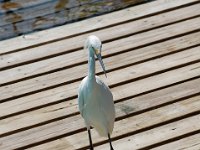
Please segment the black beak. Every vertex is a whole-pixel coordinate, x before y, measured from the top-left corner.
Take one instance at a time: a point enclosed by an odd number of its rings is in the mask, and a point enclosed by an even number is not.
[[[106,77],[107,78],[105,67],[100,53],[96,54],[97,57],[103,70]]]

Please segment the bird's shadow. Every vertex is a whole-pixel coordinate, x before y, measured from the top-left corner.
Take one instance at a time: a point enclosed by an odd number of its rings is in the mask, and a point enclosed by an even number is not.
[[[119,104],[119,109],[127,115],[133,113],[134,110],[136,110],[132,107],[128,105],[122,104],[120,106]]]

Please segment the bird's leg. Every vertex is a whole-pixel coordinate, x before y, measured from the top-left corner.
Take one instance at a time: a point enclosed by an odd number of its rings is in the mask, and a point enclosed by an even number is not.
[[[89,141],[90,143],[90,150],[93,150],[93,147],[91,135],[90,128],[88,130]]]
[[[108,138],[110,145],[110,149],[113,150],[114,150],[112,144],[110,136],[110,134],[108,134]]]

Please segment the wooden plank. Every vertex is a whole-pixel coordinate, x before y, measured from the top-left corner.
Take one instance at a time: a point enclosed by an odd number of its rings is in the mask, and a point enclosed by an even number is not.
[[[200,92],[199,84],[200,86],[200,80],[196,79],[191,81],[173,86],[169,88],[163,89],[163,90],[152,93],[142,96],[139,98],[129,99],[134,101],[135,104],[140,102],[141,99],[148,100],[143,103],[137,105],[141,105],[140,106],[141,109],[144,104],[144,110],[145,108],[147,103],[158,105],[161,103],[164,103],[168,101],[172,101],[174,99],[179,99],[179,98],[198,93]],[[77,99],[73,99],[71,100],[62,102],[53,105],[47,106],[39,110],[33,111],[36,112],[32,114],[35,114],[40,113],[40,116],[45,115],[45,117],[43,117],[43,120],[37,120],[41,122],[42,122],[59,117],[60,117],[72,114],[77,112]],[[28,110],[38,105],[35,104],[41,105],[42,100],[39,99],[41,103],[30,103],[32,102],[29,98],[30,96],[27,96],[27,98],[16,99],[16,101],[6,102],[8,103],[3,103],[0,105],[1,117],[2,119],[2,117],[10,115],[15,114],[21,111],[27,114],[29,114],[26,110]],[[1,122],[3,126],[4,121]],[[33,97],[34,97],[34,95],[30,95]],[[154,99],[155,100],[157,101],[155,103]],[[136,107],[135,112],[137,109]],[[173,98],[172,100],[170,99]]]
[[[62,135],[66,133],[72,132],[78,130],[84,126],[84,123],[79,114],[78,116],[74,116],[69,118],[67,118],[38,127],[33,128],[25,131],[1,138],[0,141],[2,144],[1,146],[0,144],[0,148],[5,149],[11,149],[24,146],[27,145],[47,139]],[[130,83],[113,88],[112,91],[114,95],[114,99],[122,97],[123,99],[126,94],[126,97],[140,93],[171,84],[179,82],[179,81],[194,77],[194,76],[199,75],[200,69],[199,64],[200,66],[200,63],[199,63],[188,66],[161,74],[151,77],[138,81],[131,83]],[[194,112],[199,109],[198,103],[199,105],[200,103],[199,99],[196,99],[197,103],[193,102],[186,104],[191,104],[192,108],[188,106],[183,108],[179,115],[183,115],[192,111]],[[146,122],[148,117],[149,119],[149,115],[146,119],[146,117],[140,117]],[[172,115],[171,111],[169,117],[176,117],[176,114]],[[163,120],[159,118],[158,120],[163,122]],[[163,119],[167,119],[166,115]],[[149,123],[153,123],[152,119]],[[173,108],[170,105],[170,110]],[[174,110],[181,110],[179,109],[172,109]],[[130,90],[134,92],[130,93]],[[133,120],[137,120],[135,117]],[[166,114],[169,110],[164,113]],[[164,114],[160,115],[163,117]],[[146,85],[145,87],[142,85]],[[117,88],[119,89],[121,90],[117,90]],[[128,88],[129,85],[129,90]],[[187,109],[189,110],[184,110]]]
[[[143,134],[142,130],[144,130],[151,127],[163,122],[174,119],[192,112],[194,111],[191,109],[198,110],[199,110],[200,103],[199,99],[200,97],[198,96],[196,97],[190,98],[190,99],[175,103],[156,109],[137,115],[125,118],[121,120],[115,122],[115,125],[114,130],[112,136],[113,138],[117,138],[117,137],[136,132],[136,134],[138,130],[139,134],[141,129],[141,134]],[[88,142],[87,133],[86,131],[68,136],[62,138],[59,143],[63,143],[60,145],[65,145],[65,150],[70,150],[70,146],[73,146],[74,149],[78,149],[80,148],[87,147],[88,146]],[[107,139],[108,138],[100,137],[96,131],[92,129],[93,144],[94,143],[98,143],[107,140]],[[197,127],[199,128],[200,127],[196,124],[197,126],[194,126],[193,130],[197,130]],[[41,148],[33,147],[33,149],[39,149]],[[114,141],[114,147],[117,148]],[[44,145],[48,145],[50,143],[48,143]],[[196,122],[199,120],[195,120]],[[106,143],[106,147],[108,146]],[[98,148],[97,146],[95,149]],[[69,149],[68,147],[69,144]]]
[[[154,16],[143,19],[128,23],[108,28],[102,30],[93,34],[96,34],[101,35],[100,36],[103,41],[108,40],[126,35],[126,34],[135,33],[141,31],[142,31],[162,25],[166,24],[183,19],[188,17],[193,16],[200,14],[199,5],[197,4],[191,6],[164,13]],[[69,41],[68,43],[66,39],[62,41],[42,46],[37,47],[23,51],[18,52],[0,56],[0,69],[10,66],[10,67],[14,65],[14,66],[22,64],[28,62],[32,61],[32,62],[45,57],[68,51],[70,50]],[[76,42],[75,48],[80,45],[81,47],[83,43],[82,41],[79,45]],[[79,53],[75,54],[77,55],[81,58],[82,54],[80,51]],[[172,15],[174,14],[178,14],[176,16]],[[114,30],[117,32],[110,32]],[[81,61],[78,59],[76,59],[76,61]],[[110,33],[109,35],[106,33]],[[84,56],[84,60],[86,59]]]
[[[198,145],[194,145],[191,147],[187,148],[187,150],[199,150],[200,148],[200,146]]]
[[[183,148],[192,150],[192,146],[193,147],[198,146],[199,142],[200,134],[195,134],[197,135],[191,136],[192,137],[182,139],[178,141],[161,146],[162,147],[153,148],[153,150],[169,150],[169,148],[174,149],[172,150],[177,150]],[[60,139],[43,144],[37,146],[32,148],[29,148],[29,150],[53,150],[57,149],[62,150],[66,150],[66,146],[69,149],[75,149],[73,145],[64,138],[62,138]],[[105,147],[108,149],[108,145],[107,143]],[[193,150],[197,150],[198,148],[194,149]],[[117,148],[116,146],[115,148]],[[79,140],[79,137],[78,138]]]
[[[188,20],[175,24],[164,27],[139,34],[129,37],[121,39],[114,42],[119,42],[114,45],[112,42],[113,49],[110,49],[106,47],[105,48],[105,49],[109,49],[104,53],[108,52],[104,56],[108,55],[108,53],[111,54],[115,51],[119,50],[118,48],[122,49],[126,49],[128,45],[128,47],[132,46],[132,48],[153,42],[173,36],[187,32],[189,32],[199,28],[198,24],[200,24],[200,18],[194,18],[196,19],[192,19]],[[66,54],[64,55],[52,58],[39,62],[37,62],[23,66],[21,66],[11,69],[3,71],[0,72],[0,83],[2,84],[7,82],[11,82],[12,80],[16,80],[27,77],[50,71],[51,70],[66,67],[66,63],[67,64],[74,61],[71,54]],[[78,40],[77,38],[74,38],[74,42]],[[84,39],[79,39],[82,40]]]
[[[107,84],[111,85],[126,81],[131,79],[136,78],[150,74],[155,73],[153,72],[161,71],[165,69],[173,67],[180,64],[187,63],[187,59],[192,60],[196,60],[193,56],[197,57],[196,59],[198,59],[200,55],[199,47],[195,48],[197,49],[193,49],[182,52],[172,55],[168,56],[158,59],[146,62],[140,65],[139,65],[128,67],[124,69],[115,71],[113,74],[111,72],[112,77]],[[77,105],[76,101],[78,100],[72,100],[74,101],[70,101],[64,102],[58,105],[61,109],[56,106],[51,106],[38,111],[30,112],[32,113],[27,113],[1,121],[0,122],[0,134],[4,134],[4,133],[22,128],[36,124],[38,124],[45,121],[53,119],[55,117],[59,117],[60,113],[52,115],[56,109],[61,110],[58,112],[63,112],[63,110],[66,111],[65,115],[76,114],[77,112]],[[5,104],[0,105],[1,110],[0,113],[2,118],[7,112],[7,115],[13,113],[13,110],[16,110],[16,108],[12,109],[7,107],[5,102]],[[25,108],[27,109],[34,106],[28,102],[29,106]],[[23,106],[19,105],[19,101],[14,102],[16,103],[17,102],[20,109],[22,111],[21,107]],[[77,89],[75,89],[74,91],[75,95],[77,93]],[[71,108],[73,109],[67,108],[65,107],[69,107],[73,106],[74,103],[74,107]],[[40,113],[44,113],[45,117]],[[33,121],[27,121],[31,119],[33,119]],[[121,72],[124,72],[122,77]],[[119,92],[120,91],[116,91],[114,94]],[[75,83],[79,85],[79,82]],[[195,51],[197,52],[199,53],[195,53]],[[64,110],[68,109],[68,111]]]
[[[68,75],[69,70],[63,70],[65,71],[58,72],[41,77],[31,80],[26,81],[28,82],[23,82],[4,87],[0,87],[1,94],[1,98],[6,98],[2,96],[6,96],[7,95],[12,96],[10,93],[20,94],[20,91],[28,92],[59,84],[69,81],[70,77],[74,77]],[[180,48],[184,48],[184,44],[189,44],[194,43],[188,40],[191,39],[195,39],[190,35],[184,37],[165,42],[162,45],[161,43],[153,46],[143,48],[143,51],[134,51],[127,55],[131,57],[127,57],[125,54],[123,57],[117,57],[121,55],[114,56],[114,61],[108,60],[110,64],[108,69],[111,69],[110,66],[116,67],[116,64],[121,61],[115,61],[118,60],[125,60],[122,58],[126,58],[127,63],[135,61],[140,61],[146,58],[141,56],[153,57],[151,53],[156,56],[169,51],[170,50],[176,51]],[[199,56],[198,53],[198,47],[190,50],[161,58],[155,59],[157,60],[149,61],[141,65],[136,65],[135,69],[139,67],[136,66],[141,66],[140,68],[147,67],[147,66],[151,68],[141,74],[141,71],[135,73],[131,78],[135,78],[141,75],[147,75],[157,71],[169,68],[175,66],[179,65],[182,63],[186,63],[190,61],[194,58]],[[39,102],[35,103],[35,99],[37,101],[45,97],[49,97],[50,99],[52,89],[45,92],[30,96],[14,100],[14,101],[3,104],[0,105],[0,110],[4,110],[0,114],[2,116],[6,114],[7,110],[9,110],[10,114],[15,113],[16,109],[25,110],[45,103],[50,101],[41,100],[40,104]],[[69,85],[65,85],[58,88],[53,89],[54,93],[62,93],[63,95],[62,97],[55,95],[54,99],[57,101],[67,98],[66,92],[61,89],[65,89]],[[121,82],[125,79],[130,79],[130,75],[127,75],[127,78],[122,79],[107,83],[110,85]],[[190,51],[193,51],[191,56],[189,57],[178,60],[173,60],[177,57],[182,58],[181,54],[186,54],[182,56],[184,57],[188,53],[190,56]],[[158,50],[159,46],[163,48],[161,49],[155,53],[154,50]],[[165,62],[161,60],[167,60],[168,58],[172,61]],[[20,107],[15,107],[16,103],[20,104]],[[144,65],[149,63],[151,61],[152,67],[149,65]],[[108,73],[110,77],[116,76],[116,74],[111,75]],[[11,109],[7,109],[12,105],[15,106]],[[29,102],[30,106],[27,106],[27,102]],[[99,72],[102,69],[98,67]],[[78,71],[82,68],[76,69],[74,69]],[[125,71],[130,72],[127,68]],[[83,69],[82,72],[86,72],[86,68],[85,71]],[[161,61],[160,60],[164,63],[157,63]],[[78,82],[75,84],[79,84],[79,80]],[[35,95],[41,95],[40,97]],[[166,65],[161,66],[165,63]],[[37,100],[34,98],[37,97]],[[182,41],[183,43],[179,42]],[[34,81],[37,80],[37,82]]]
[[[167,150],[172,149],[176,150],[180,149],[195,150],[199,149],[200,147],[200,133],[198,134],[197,134],[184,138],[178,140],[167,144],[162,145],[158,147],[152,148],[152,150]]]
[[[143,148],[152,144],[158,143],[175,137],[186,134],[186,133],[191,132],[198,130],[200,130],[200,125],[196,123],[199,122],[200,122],[200,115],[196,115],[176,122],[173,122],[169,124],[156,128],[153,129],[140,134],[136,134],[119,140],[115,142],[113,142],[113,144],[116,150],[127,149],[125,150],[139,149],[143,149]],[[104,150],[108,149],[108,145],[104,144],[104,145],[97,147],[94,149],[100,150]],[[175,149],[176,149],[176,147],[172,148]]]
[[[64,117],[68,115],[75,114],[77,114],[77,99],[72,99],[74,100],[64,102],[50,106],[39,109],[34,111],[28,112],[6,119],[0,121],[1,125],[0,126],[0,135],[1,135],[7,132],[11,132],[16,130],[27,127],[26,128],[32,125],[37,124],[51,120],[57,118]],[[195,85],[199,85],[200,81],[199,79],[183,84],[172,87],[156,92],[146,95],[130,99],[127,101],[123,102],[123,104],[119,104],[117,103],[115,107],[118,109],[121,107],[124,107],[124,114],[127,114],[139,111],[143,109],[147,109],[148,107],[152,107],[173,101],[176,99],[181,99],[181,98],[186,96],[195,94],[200,92],[199,90],[199,86],[193,86]],[[1,112],[9,114],[9,110],[16,109],[15,107],[22,107],[19,103],[17,106],[17,104],[13,107],[8,108],[10,107],[4,105],[5,107]],[[130,111],[126,111],[125,108],[129,106],[129,104],[134,105],[138,104],[137,105],[141,107],[135,108],[136,109]]]
[[[81,27],[81,33],[87,32],[92,30],[96,30],[100,28],[112,25],[132,19],[137,18],[148,15],[153,14],[176,7],[184,5],[190,3],[199,1],[197,0],[176,0],[178,1],[171,0],[165,1],[167,0],[159,0],[161,1],[157,1],[150,3],[149,3],[131,8],[119,11],[109,14],[89,19],[72,24],[59,27],[52,29],[30,34],[24,37],[25,36],[20,36],[14,39],[11,39],[3,41],[0,44],[1,53],[5,53],[13,51],[20,49],[22,49],[43,43],[71,36],[71,35],[80,34],[80,30],[76,29]],[[88,26],[88,24],[94,24],[94,26]],[[126,15],[128,11],[129,15]]]
[[[36,90],[42,88],[54,85],[56,80],[58,84],[66,81],[63,80],[70,80],[69,75],[67,72],[70,72],[67,70],[62,73],[57,72],[54,76],[54,74],[50,75],[44,76],[44,78],[39,77],[32,80],[28,80],[28,81],[10,85],[11,86],[1,87],[1,93],[2,91],[1,97],[2,99],[11,96],[15,96],[24,92],[28,92]],[[193,36],[188,36],[185,41],[184,38],[179,38],[162,44],[158,44],[155,46],[148,47],[141,49],[143,51],[132,51],[137,53],[134,53],[127,55],[129,56],[134,56],[129,58],[125,54],[125,57],[127,57],[127,62],[129,59],[132,63],[133,60],[137,62],[142,60],[146,58],[153,57],[156,54],[160,55],[161,54],[169,51],[170,50],[176,51],[176,48],[183,48],[184,44],[178,42],[181,41],[187,44],[192,42],[186,40],[191,37]],[[56,100],[65,98],[70,97],[65,94],[65,90],[68,88],[70,92],[73,88],[78,86],[79,82],[79,80],[73,87],[71,83],[71,87],[72,87],[70,90],[68,86],[68,85],[53,89],[54,90],[48,90],[47,92],[43,92],[43,96],[42,94],[40,98],[37,95],[37,99],[40,99],[44,97],[44,96],[49,97],[48,95],[51,95],[52,92],[56,93],[60,93],[58,97],[54,97]],[[84,68],[79,67],[74,69],[74,71],[70,70],[75,73],[72,73],[72,77],[78,78],[79,77],[74,75],[77,73],[76,72],[81,70],[86,74],[87,69],[85,68],[88,66],[84,66],[86,67]],[[109,70],[111,65],[115,63],[111,63],[111,64],[107,66]],[[35,98],[32,98],[31,102],[35,102]],[[46,101],[42,99],[42,104],[46,103]],[[119,58],[115,60],[124,60]],[[98,67],[99,72],[102,69]],[[157,48],[162,47],[163,47],[163,49],[159,49]],[[140,54],[144,54],[145,58]],[[158,49],[160,51],[153,51]],[[35,106],[36,102],[35,104],[32,104],[32,106]],[[154,55],[152,57],[151,53]],[[113,77],[109,75],[108,73],[109,77]],[[173,45],[169,44],[172,43]],[[77,74],[80,75],[78,72]],[[167,46],[166,48],[164,47]],[[19,100],[18,101],[20,104]]]
[[[119,87],[121,89],[120,92],[119,92],[114,95],[114,98],[119,96],[123,97],[127,97],[132,95],[133,93],[137,93],[142,90],[147,91],[156,85],[159,87],[162,87],[163,84],[169,84],[173,82],[174,83],[178,82],[182,79],[181,78],[183,79],[183,73],[185,73],[185,71],[184,70],[191,67],[192,70],[188,70],[187,74],[186,76],[190,78],[194,77],[194,75],[195,73],[197,77],[198,76],[200,72],[199,68],[198,70],[199,63],[195,63],[197,64],[187,66],[179,69],[174,70],[154,76],[147,78],[147,82],[143,82],[145,79],[141,81],[138,81],[130,83],[120,86],[112,88],[112,92],[114,92],[115,94],[115,89],[116,91]],[[149,83],[153,83],[153,85],[150,84],[149,86],[148,81],[149,80],[151,81],[151,79],[155,79],[155,81]],[[171,76],[175,76],[176,74],[176,77],[172,78],[168,78]],[[131,89],[131,91],[133,90],[135,92],[130,92]],[[167,73],[169,75],[166,77]],[[164,80],[159,80],[161,78]],[[157,81],[156,79],[157,77],[158,79]],[[142,81],[143,83],[142,85],[141,83]],[[114,75],[114,72],[113,73]],[[147,86],[144,86],[145,85]],[[135,87],[132,87],[133,86]]]
[[[144,60],[153,57],[168,53],[169,52],[174,52],[185,47],[186,46],[190,46],[199,42],[199,40],[200,32],[190,35],[189,35],[179,38],[154,45],[140,49],[136,50],[109,58],[104,59],[104,61],[106,65],[107,70],[113,69],[114,68]],[[63,83],[67,83],[68,82],[75,79],[80,78],[80,79],[87,74],[87,64],[79,66],[68,69],[43,76],[32,79],[22,82],[17,83],[2,87],[0,87],[1,93],[1,100],[4,99],[15,96],[33,91],[34,91]],[[68,89],[67,85],[57,89],[54,89],[54,91],[60,91],[55,93],[60,93],[64,89]],[[103,71],[102,70],[98,64],[97,66],[97,72]],[[65,96],[61,98],[66,98],[67,95],[63,93],[62,95],[66,95]],[[127,61],[122,61],[124,60],[125,57]],[[81,74],[77,72],[82,72],[82,74]],[[110,76],[109,74],[108,72],[108,76]],[[72,88],[75,86],[71,86]],[[159,48],[162,47],[162,49]]]
[[[45,88],[47,87],[56,85],[67,82],[74,79],[81,78],[86,74],[87,68],[87,64],[80,66],[64,70],[65,71],[57,72],[40,77],[17,83],[2,87],[0,87],[1,93],[1,99],[3,99],[22,94],[34,91]],[[156,56],[161,54],[164,53],[177,50],[178,48],[182,48],[189,43],[190,44],[195,44],[192,42],[187,40],[192,36],[186,36],[187,38],[183,41],[180,39],[184,39],[184,37],[177,40],[176,39],[162,44],[156,44],[158,45],[143,48],[138,51],[128,52],[128,54],[126,54],[118,55],[112,58],[107,58],[105,59],[105,63],[109,62],[108,65],[108,70],[112,69],[113,68],[122,66],[126,64],[126,63],[129,64]],[[194,50],[199,48],[196,48],[192,50],[194,55],[185,59],[183,59],[183,62],[188,62],[192,60],[192,59],[196,59],[199,58],[199,54],[198,50]],[[97,70],[98,72],[102,71],[102,69],[98,66]],[[124,60],[124,58],[126,58],[127,62],[117,60]],[[174,56],[178,56],[181,58],[182,56],[178,54]],[[78,74],[79,70],[80,71],[84,74]],[[177,47],[177,43],[179,43],[179,45],[181,47]],[[162,47],[164,48],[162,49],[158,49],[158,47]],[[197,35],[196,40],[198,43],[198,37]],[[187,51],[186,53],[184,52],[183,54],[187,54]],[[180,65],[181,63],[182,62],[177,63]],[[185,40],[188,41],[186,43]],[[179,41],[182,43],[177,42]],[[170,59],[173,60],[173,58]],[[75,86],[70,86],[73,87]]]
[[[80,5],[80,9],[79,7],[74,7],[71,9],[59,11],[56,13],[50,14],[40,17],[41,16],[31,19],[27,20],[22,22],[17,22],[13,24],[14,32],[12,36],[17,36],[23,34],[29,33],[31,31],[36,31],[40,30],[54,26],[62,25],[68,23],[72,22],[75,20],[80,19],[84,19],[84,18],[96,15],[99,15],[111,10],[112,11],[115,9],[120,9],[121,7],[125,7],[121,4],[122,5],[116,4],[115,6],[111,6],[113,0],[107,1],[108,0],[104,0],[104,2],[100,1],[96,1],[95,15],[94,12],[90,10],[94,8],[94,4]],[[15,20],[15,18],[20,18],[19,19],[18,21],[22,18],[19,17],[19,15],[16,17],[16,14],[11,14],[14,16],[10,17],[14,19],[12,20]],[[3,39],[8,38],[7,35],[7,33],[1,33]],[[3,29],[8,27],[7,26],[7,25],[5,25],[0,28],[2,28],[1,31],[6,31],[11,32],[8,30]],[[111,8],[109,9],[102,9],[102,7],[105,8],[105,5],[109,6]],[[135,3],[135,1],[128,1],[125,3]],[[40,7],[41,10],[40,11],[46,10],[41,8]],[[60,16],[63,16],[61,20]],[[136,0],[139,1],[143,1],[141,0]],[[108,3],[107,4],[103,4],[106,3]],[[128,5],[130,4],[125,4]]]
[[[17,99],[14,101],[3,103],[0,105],[1,111],[1,117],[11,115],[16,113],[22,111],[22,112],[31,109],[40,105],[53,102],[57,100],[58,102],[63,99],[58,99],[61,97],[54,97],[50,95],[49,97],[45,98],[45,96],[43,97],[38,97],[38,93],[36,94],[35,94]],[[59,113],[60,111],[61,116],[64,115],[69,115],[76,112],[73,107],[76,107],[77,103],[77,101],[76,99],[72,99],[72,100],[59,103],[55,105],[43,108],[46,110],[54,110],[55,109],[57,111],[51,111],[57,113]],[[193,94],[198,93],[200,88],[197,86],[195,85],[200,85],[199,82],[199,80],[198,80],[191,81],[191,84],[185,84],[187,85],[183,88],[187,91],[184,92],[187,94],[181,93],[183,97],[184,96],[185,96]],[[66,109],[61,109],[63,108],[64,105],[69,111],[64,110]],[[53,114],[55,115],[51,115],[51,117],[56,117],[59,115]],[[47,116],[43,118],[48,120],[48,118]],[[164,90],[166,92],[166,96],[168,96],[167,94],[168,92]],[[180,90],[175,89],[174,91],[178,91]],[[48,102],[46,102],[46,99],[48,99]],[[173,91],[172,89],[171,93],[173,93]],[[192,90],[189,89],[192,88]],[[155,103],[158,104],[158,103],[159,102]],[[171,88],[173,89],[172,86]],[[176,92],[178,93],[180,92]],[[38,112],[40,112],[39,110]],[[43,121],[45,121],[44,119]],[[45,102],[47,103],[44,103]]]

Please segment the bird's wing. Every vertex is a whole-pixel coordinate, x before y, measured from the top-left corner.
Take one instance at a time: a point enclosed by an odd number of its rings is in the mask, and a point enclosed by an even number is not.
[[[78,100],[79,110],[82,116],[83,116],[84,106],[85,108],[85,102],[83,92],[84,80],[83,80],[80,85],[78,91]]]
[[[111,93],[109,87],[99,78],[101,77],[96,76],[96,82],[100,85],[105,89],[105,92],[109,92],[107,93],[111,94],[111,95],[112,97],[112,93]]]
[[[109,133],[112,133],[113,128],[114,124],[115,116],[115,111],[113,99],[113,96],[108,86],[98,77],[95,79],[97,79],[97,83],[102,87],[104,88],[101,88],[101,92],[103,93],[101,97],[101,102],[100,104],[101,110],[104,115],[104,116],[106,119],[107,120]]]
[[[80,84],[78,91],[78,102],[79,110],[82,116],[83,112],[84,102],[84,98],[82,94],[82,89]]]

